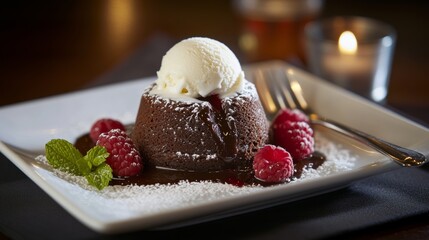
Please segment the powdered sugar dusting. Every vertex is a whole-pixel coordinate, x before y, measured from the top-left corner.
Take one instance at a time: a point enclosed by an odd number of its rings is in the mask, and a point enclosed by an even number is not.
[[[326,176],[337,173],[347,171],[353,168],[355,164],[356,158],[348,151],[342,148],[334,143],[329,141],[324,138],[320,136],[315,138],[315,143],[316,147],[315,149],[325,154],[327,160],[320,166],[316,169],[308,168],[303,170],[302,177],[298,179],[294,179],[294,182],[298,182],[321,177]]]
[[[209,182],[205,181],[201,182],[194,182],[182,181],[176,184],[169,184],[163,185],[159,184],[143,186],[132,185],[124,186],[109,186],[100,191],[93,187],[88,185],[85,178],[62,172],[58,170],[47,171],[44,177],[50,181],[61,182],[61,186],[67,189],[69,193],[74,195],[83,202],[90,204],[91,210],[99,212],[104,214],[106,208],[109,208],[109,214],[113,214],[117,217],[126,217],[138,213],[150,214],[162,211],[186,207],[191,207],[200,204],[236,196],[240,196],[249,194],[271,188],[275,188],[276,186],[268,187],[264,187],[256,185],[239,187],[228,184]],[[324,164],[316,170],[312,169],[304,169],[301,179],[293,179],[286,185],[291,185],[336,173],[347,171],[353,168],[355,159],[348,150],[320,136],[316,136],[316,149],[326,155],[327,159]],[[46,160],[44,156],[40,156],[35,159],[42,164],[47,164]]]

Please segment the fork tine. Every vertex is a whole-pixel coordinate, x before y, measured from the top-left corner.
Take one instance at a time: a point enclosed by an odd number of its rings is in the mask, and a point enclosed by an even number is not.
[[[273,118],[279,110],[284,108],[295,109],[301,109],[306,106],[306,102],[301,95],[302,91],[299,84],[295,79],[289,78],[287,70],[283,67],[274,66],[276,67],[266,67],[258,68],[250,72],[250,76],[249,76],[256,86],[262,105],[269,118]]]
[[[276,95],[282,96],[285,100],[286,102],[285,107],[291,109],[293,109],[298,108],[294,99],[294,95],[290,88],[290,84],[289,79],[283,70],[283,67],[282,69],[278,69],[277,74],[278,75],[274,78],[276,82],[273,85],[279,88],[280,94]]]
[[[289,69],[284,69],[284,74],[289,84],[289,90],[295,102],[298,109],[307,113],[308,108],[308,104],[303,96],[303,91],[300,84],[299,83],[294,77],[294,75],[293,70]]]
[[[274,68],[275,69],[270,69],[266,70],[266,77],[267,75],[266,83],[269,87],[271,91],[272,96],[277,101],[275,101],[277,109],[278,110],[288,107],[288,102],[283,93],[282,95],[282,88],[277,85],[276,82],[279,78],[278,73],[278,69]]]
[[[271,117],[275,115],[278,109],[277,108],[275,104],[275,102],[270,93],[270,90],[268,86],[267,81],[268,81],[262,69],[257,69],[253,71],[252,70],[251,75],[252,79],[255,85],[263,107],[270,118]]]

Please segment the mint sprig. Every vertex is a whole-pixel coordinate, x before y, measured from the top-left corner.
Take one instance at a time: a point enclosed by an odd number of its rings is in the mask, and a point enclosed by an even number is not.
[[[100,190],[107,186],[110,181],[112,178],[112,171],[111,167],[107,164],[103,163],[101,164],[95,168],[96,169],[85,176],[85,177],[90,185],[94,186]]]
[[[83,157],[94,166],[98,166],[103,163],[104,163],[107,158],[109,155],[105,147],[99,146],[95,146],[88,151],[86,156]]]
[[[55,168],[65,172],[80,176],[84,176],[87,180],[89,184],[100,190],[107,186],[110,181],[113,177],[111,167],[107,164],[105,162],[109,154],[105,148],[100,146],[96,146],[90,149],[84,157],[70,142],[63,139],[54,139],[45,144],[46,157],[50,165]]]
[[[81,171],[80,171],[77,163],[82,157],[81,153],[70,143],[65,140],[61,139],[54,139],[50,141],[45,145],[46,158],[51,166],[60,170],[71,173],[76,175],[80,175]]]

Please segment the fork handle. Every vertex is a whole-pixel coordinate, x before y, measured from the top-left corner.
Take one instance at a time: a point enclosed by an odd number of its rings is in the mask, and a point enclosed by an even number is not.
[[[420,166],[427,162],[425,155],[410,149],[404,148],[388,142],[360,131],[346,126],[340,123],[331,120],[325,119],[311,119],[311,123],[323,126],[345,135],[350,137],[372,147],[379,152],[389,157],[397,163],[405,167],[416,166]]]

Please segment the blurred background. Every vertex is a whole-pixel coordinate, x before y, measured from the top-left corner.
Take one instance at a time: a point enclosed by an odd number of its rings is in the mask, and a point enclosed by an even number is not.
[[[193,36],[202,36],[214,38],[225,43],[235,52],[243,64],[270,59],[270,56],[255,57],[248,53],[248,48],[252,46],[252,40],[243,35],[243,18],[231,0],[193,1],[106,0],[80,1],[62,0],[64,1],[9,1],[1,5],[0,22],[1,26],[0,49],[0,107],[15,103],[77,90],[95,85],[102,82],[125,80],[155,75],[160,65],[162,56],[173,44],[182,39]],[[429,122],[429,34],[427,30],[429,7],[427,2],[412,0],[362,0],[358,1],[346,0],[325,0],[318,14],[312,17],[319,18],[350,15],[370,17],[392,25],[397,31],[397,40],[392,67],[388,96],[386,104],[411,116]],[[298,54],[297,57],[288,57],[283,59],[306,69],[305,59]],[[281,52],[279,44],[272,40],[273,52]],[[282,56],[275,56],[276,60]]]

